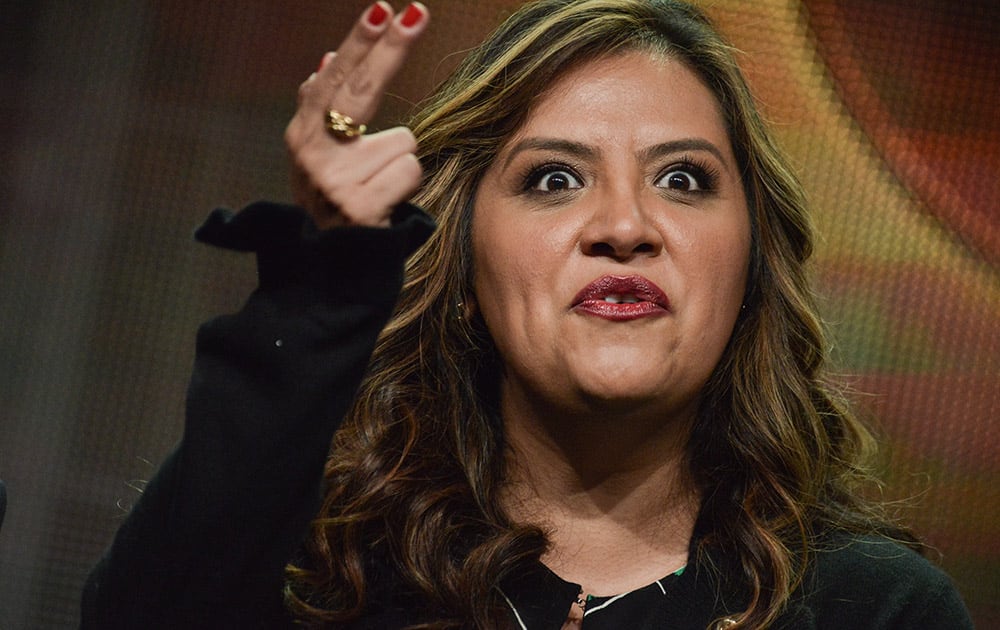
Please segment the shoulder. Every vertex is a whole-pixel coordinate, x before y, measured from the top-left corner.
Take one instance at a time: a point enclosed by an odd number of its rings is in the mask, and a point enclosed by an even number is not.
[[[936,566],[913,550],[895,541],[883,537],[854,535],[840,533],[828,536],[812,556],[812,563],[799,593],[798,602],[815,620],[817,628],[889,628],[954,629],[973,628],[968,613],[950,578]]]

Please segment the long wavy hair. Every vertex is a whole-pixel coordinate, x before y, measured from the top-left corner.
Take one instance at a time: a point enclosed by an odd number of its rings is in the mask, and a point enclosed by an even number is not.
[[[307,558],[302,567],[290,567],[287,600],[293,612],[306,624],[333,625],[361,617],[374,594],[387,585],[410,596],[427,627],[505,627],[498,584],[540,558],[548,543],[543,531],[505,512],[498,497],[505,480],[505,444],[497,397],[501,365],[483,320],[462,305],[474,300],[471,240],[472,212],[479,182],[501,148],[529,115],[533,102],[569,68],[603,56],[639,50],[681,61],[701,79],[719,101],[748,200],[753,237],[745,307],[703,394],[703,402],[687,448],[688,465],[704,499],[698,521],[698,553],[733,559],[730,575],[750,594],[749,605],[734,619],[740,628],[763,628],[775,620],[801,580],[821,533],[832,529],[899,534],[861,490],[873,482],[867,467],[875,442],[823,374],[827,348],[804,269],[813,243],[803,192],[760,117],[730,48],[699,10],[676,0],[541,0],[521,7],[465,60],[412,120],[426,177],[416,201],[437,219],[440,228],[408,262],[407,279],[395,314],[379,340],[355,404],[336,437],[326,471],[328,491],[307,540]]]

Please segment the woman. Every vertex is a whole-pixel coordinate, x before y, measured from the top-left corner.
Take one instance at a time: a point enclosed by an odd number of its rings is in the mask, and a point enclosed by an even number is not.
[[[258,203],[235,216],[217,212],[198,233],[201,241],[258,252],[261,285],[241,313],[209,323],[200,332],[184,439],[149,487],[87,585],[84,627],[285,627],[293,622],[329,627],[678,628],[738,627],[963,628],[972,625],[948,578],[894,539],[908,538],[861,496],[873,440],[823,378],[824,344],[803,270],[811,246],[801,190],[769,138],[729,50],[698,10],[666,0],[543,0],[522,8],[469,57],[406,128],[363,135],[387,83],[428,21],[427,9],[416,2],[396,17],[384,1],[368,8],[345,41],[301,87],[298,111],[286,131],[298,209]],[[407,201],[412,195],[436,220],[438,228]]]

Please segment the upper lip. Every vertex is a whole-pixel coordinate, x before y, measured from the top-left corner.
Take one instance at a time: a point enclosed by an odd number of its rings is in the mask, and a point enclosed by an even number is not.
[[[596,279],[579,291],[573,300],[572,306],[576,306],[588,300],[603,300],[610,296],[633,296],[642,301],[652,302],[669,311],[669,301],[666,294],[656,284],[644,277],[636,275],[624,276],[607,275]]]

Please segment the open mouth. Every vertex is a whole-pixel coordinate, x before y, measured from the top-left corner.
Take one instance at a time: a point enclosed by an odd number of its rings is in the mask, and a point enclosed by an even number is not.
[[[603,301],[612,304],[633,304],[642,301],[641,299],[633,295],[624,295],[617,294],[613,295],[604,296]]]
[[[667,314],[670,310],[669,301],[665,293],[651,281],[641,276],[603,276],[586,285],[574,298],[572,307],[575,311],[617,321],[630,320],[650,316]]]

